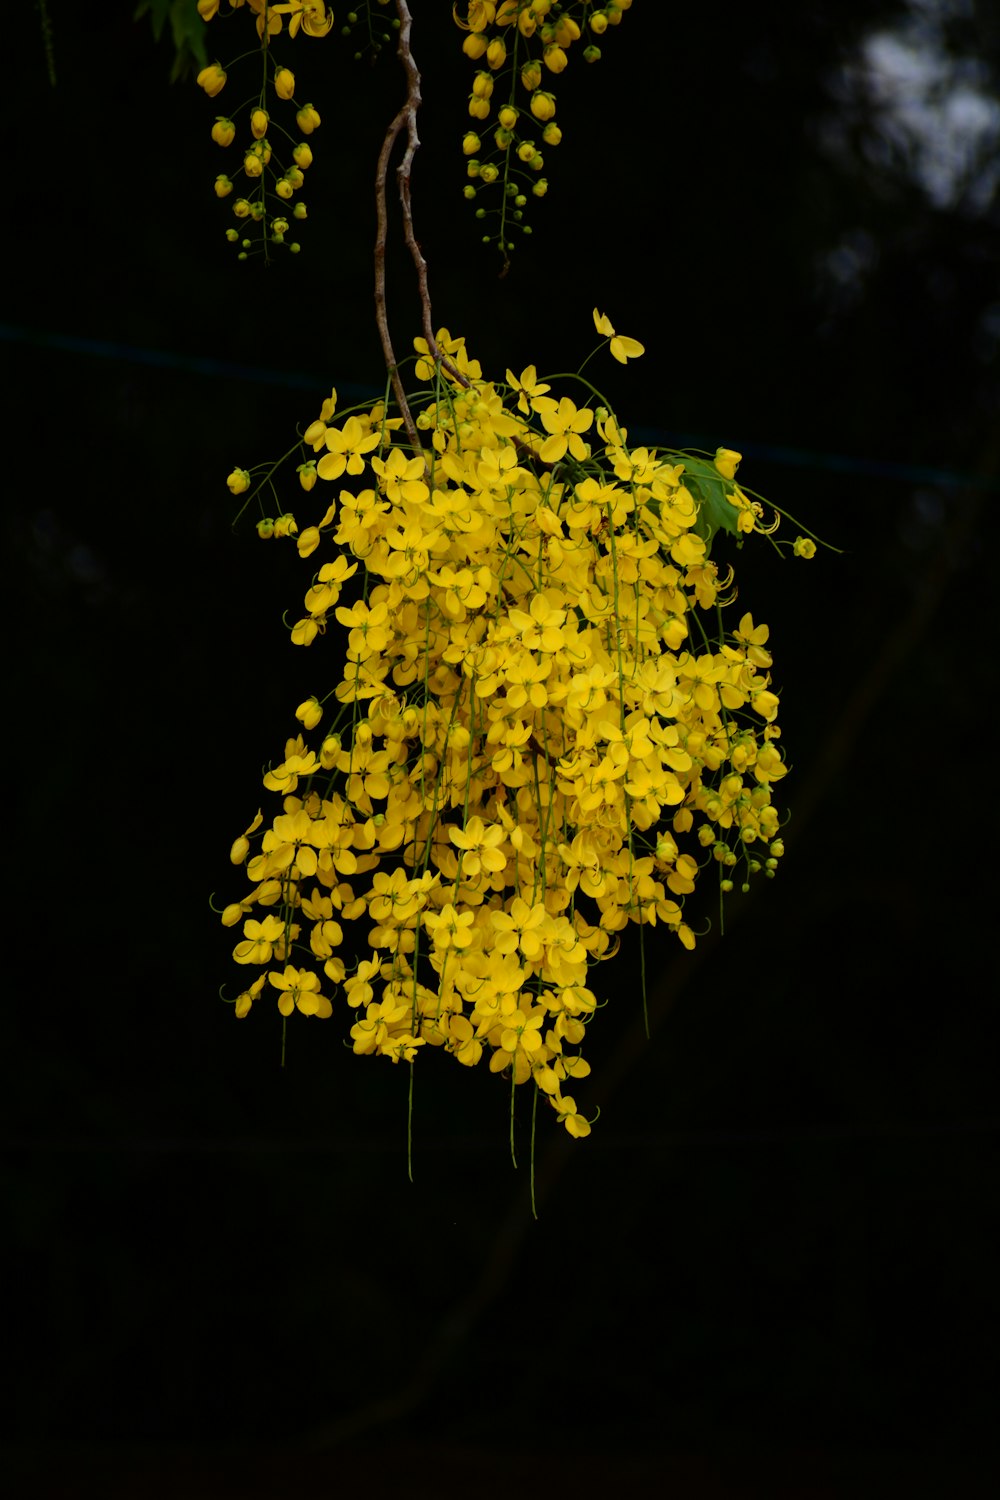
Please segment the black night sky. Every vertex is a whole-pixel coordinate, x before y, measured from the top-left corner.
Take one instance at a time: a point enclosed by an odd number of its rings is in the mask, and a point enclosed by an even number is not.
[[[676,1494],[686,1499],[992,1494],[997,1400],[995,935],[994,581],[988,529],[1000,491],[1000,28],[994,6],[967,0],[676,6],[637,0],[590,69],[575,55],[556,86],[564,140],[546,163],[551,186],[505,279],[462,195],[470,67],[446,5],[414,0],[413,50],[425,81],[413,211],[430,272],[435,324],[463,334],[487,372],[573,369],[592,347],[595,304],[648,350],[636,365],[594,364],[634,438],[744,453],[741,477],[839,548],[805,564],[751,546],[738,559],[742,601],[771,627],[791,808],[783,867],[690,955],[656,931],[647,950],[652,1038],[643,1035],[634,941],[600,978],[609,1001],[588,1033],[587,1109],[602,1116],[586,1142],[540,1120],[537,1223],[509,1156],[505,1083],[431,1055],[416,1071],[413,1184],[406,1179],[406,1070],[350,1053],[344,1008],[322,1026],[293,1017],[285,1069],[272,1006],[234,1021],[232,939],[208,907],[243,895],[228,849],[260,804],[259,780],[317,679],[281,623],[306,586],[296,553],[237,527],[226,474],[284,451],[331,390],[381,390],[384,374],[371,304],[374,159],[404,89],[395,57],[357,63],[339,36],[289,43],[289,61],[321,111],[300,256],[238,266],[211,183],[224,164],[208,133],[223,104],[168,76],[174,52],[131,7],[48,1],[56,86],[49,81],[38,10],[22,5],[13,24],[3,331],[11,804],[3,1149],[7,1393],[0,1453],[21,1494],[101,1497],[384,1495]],[[420,331],[415,285],[393,215],[388,303],[397,349]],[[243,13],[209,28],[210,55],[236,51]]]

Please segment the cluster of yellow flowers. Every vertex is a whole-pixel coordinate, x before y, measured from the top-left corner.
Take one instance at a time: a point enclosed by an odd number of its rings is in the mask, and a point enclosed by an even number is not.
[[[506,261],[514,247],[514,231],[531,232],[523,222],[528,196],[543,197],[548,189],[541,146],[556,147],[562,138],[551,81],[566,68],[571,47],[588,33],[592,39],[603,35],[609,26],[618,25],[632,0],[596,5],[590,0],[561,5],[557,0],[468,0],[463,19],[454,8],[455,21],[466,34],[462,50],[472,61],[486,65],[477,69],[468,103],[469,115],[477,122],[489,121],[494,102],[499,102],[490,155],[483,157],[483,139],[474,127],[463,137],[463,153],[468,157],[466,199],[476,199],[482,186],[500,185],[501,203],[490,215],[498,221],[496,229],[483,237],[486,244],[495,240]],[[602,51],[593,39],[582,50],[586,62],[599,61]],[[487,209],[479,207],[476,216],[487,220]]]
[[[736,867],[773,873],[782,850],[772,788],[784,775],[766,627],[746,613],[725,629],[722,611],[736,599],[731,577],[709,555],[719,529],[741,539],[763,528],[763,507],[734,481],[740,454],[721,448],[713,459],[638,448],[585,380],[583,405],[552,393],[533,367],[490,383],[460,338],[440,330],[436,359],[424,339],[415,340],[418,393],[409,398],[424,448],[415,453],[395,440],[403,423],[382,404],[338,416],[335,390],[302,438],[313,456],[298,466],[302,489],[349,479],[314,522],[300,530],[293,515],[261,519],[261,535],[294,537],[303,559],[334,543],[314,575],[291,640],[309,646],[336,620],[347,639],[332,721],[312,748],[305,737],[323,721],[324,704],[311,697],[296,712],[303,728],[263,779],[282,804],[266,826],[261,812],[233,847],[232,862],[246,865],[252,889],[221,916],[244,931],[233,958],[262,971],[235,1001],[243,1017],[269,984],[281,1013],[330,1017],[336,990],[351,1009],[353,1051],[412,1062],[427,1045],[510,1076],[513,1087],[531,1080],[573,1136],[591,1130],[570,1089],[591,1070],[578,1049],[598,1002],[589,971],[615,953],[628,922],[665,926],[689,949],[696,943],[683,906],[706,867],[730,890]],[[595,309],[594,324],[621,363],[643,352]],[[345,927],[367,920],[368,957],[345,947]],[[228,485],[252,498],[250,473],[237,468]]]
[[[246,4],[255,16],[263,63],[263,78],[255,102],[243,107],[249,112],[249,133],[240,170],[246,181],[245,191],[233,202],[233,212],[243,227],[227,229],[227,240],[240,246],[238,258],[245,261],[254,247],[246,232],[252,224],[259,227],[261,248],[267,258],[271,246],[287,244],[294,254],[301,248],[297,241],[289,241],[290,219],[301,221],[307,217],[307,206],[300,200],[291,208],[291,200],[304,183],[304,172],[313,162],[312,148],[306,140],[296,141],[281,125],[276,126],[292,142],[286,165],[280,162],[268,134],[275,126],[269,106],[271,94],[280,104],[291,104],[300,135],[309,136],[320,124],[320,115],[311,103],[298,104],[295,100],[295,78],[292,70],[275,62],[270,43],[282,30],[285,17],[292,38],[300,31],[311,37],[326,36],[333,24],[333,12],[328,12],[322,0],[291,0],[282,4],[271,4],[264,0],[228,0],[234,10]],[[215,62],[200,71],[197,82],[212,99],[219,95],[227,83],[227,71]],[[218,116],[212,129],[212,139],[224,149],[232,145],[237,133],[234,120],[226,116]],[[223,172],[215,178],[215,193],[220,199],[231,196],[236,188],[231,177]],[[207,23],[216,16],[221,0],[198,0],[198,11]]]

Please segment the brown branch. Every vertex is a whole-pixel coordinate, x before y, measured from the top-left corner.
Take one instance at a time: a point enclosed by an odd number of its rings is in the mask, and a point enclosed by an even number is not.
[[[421,446],[397,365],[388,327],[385,260],[388,229],[388,212],[386,192],[389,163],[394,146],[405,124],[407,136],[406,148],[397,172],[405,241],[416,269],[423,331],[430,357],[463,386],[470,384],[453,363],[443,357],[434,336],[427,266],[414,232],[410,183],[413,159],[420,144],[416,126],[417,114],[422,101],[420,76],[410,45],[412,20],[406,0],[395,0],[400,22],[398,53],[407,79],[407,97],[388,128],[378,160],[376,178],[377,233],[375,247],[375,291],[376,319],[384,355],[398,403],[411,444],[419,453]]]

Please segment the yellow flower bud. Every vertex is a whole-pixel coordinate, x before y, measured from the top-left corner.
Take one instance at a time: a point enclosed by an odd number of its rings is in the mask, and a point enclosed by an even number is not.
[[[533,195],[540,198],[546,195],[548,188],[548,184],[546,179],[543,178],[534,184],[532,191]]]
[[[244,493],[250,487],[250,473],[244,469],[235,468],[227,478],[228,487],[234,496]]]
[[[221,199],[229,195],[233,190],[233,185],[229,177],[223,174],[219,174],[215,180],[214,189],[216,196]]]
[[[479,136],[473,132],[469,132],[464,136],[462,145],[463,153],[467,156],[473,156],[480,149],[481,143]]]
[[[310,460],[298,466],[297,471],[302,489],[307,492],[311,491],[317,480],[316,460]]]
[[[274,533],[274,521],[270,518],[263,518],[258,522],[256,527],[258,535],[261,539],[268,539],[272,537]]]
[[[296,114],[296,120],[299,130],[306,135],[311,134],[321,123],[321,118],[311,103],[303,106]]]
[[[514,106],[507,105],[500,110],[498,118],[501,126],[507,130],[513,130],[517,122],[518,116],[518,111]]]
[[[473,96],[488,100],[492,95],[494,87],[494,81],[490,73],[480,70],[476,75],[473,84]]]
[[[225,147],[231,144],[235,137],[236,129],[233,121],[225,117],[217,117],[211,133],[213,140],[221,146]]]
[[[262,176],[263,166],[260,156],[252,152],[248,152],[244,159],[244,170],[247,176],[252,178],[256,178]]]
[[[247,218],[251,213],[251,205],[245,198],[241,198],[233,204],[233,212],[239,218]]]
[[[294,161],[298,167],[304,170],[312,164],[313,160],[313,154],[308,143],[302,142],[294,146],[292,154]]]
[[[294,190],[291,184],[286,178],[281,178],[275,185],[275,193],[285,201],[290,200],[293,195]]]
[[[503,67],[507,56],[506,46],[502,39],[494,38],[489,44],[486,51],[486,58],[488,66],[495,71]]]
[[[224,70],[217,64],[213,64],[201,70],[197,76],[197,82],[205,91],[209,97],[215,97],[225,85],[227,76]]]
[[[556,44],[552,44],[544,49],[543,58],[546,67],[552,72],[557,74],[562,72],[567,65],[568,59],[564,50]]]
[[[481,97],[471,97],[468,106],[468,112],[472,118],[482,121],[489,117],[491,106],[489,100]]]
[[[486,38],[480,33],[471,33],[464,39],[462,49],[464,54],[473,61],[481,59],[487,51],[488,44]]]
[[[306,730],[311,730],[319,723],[322,717],[322,707],[314,696],[299,705],[294,716],[302,722]]]
[[[545,126],[542,133],[542,139],[547,145],[554,146],[560,144],[562,137],[562,133],[560,127],[553,121]]]
[[[540,85],[542,77],[541,64],[536,60],[532,60],[523,66],[520,74],[522,86],[528,91],[532,91]]]
[[[293,98],[295,87],[295,81],[294,74],[286,67],[279,67],[276,72],[274,80],[275,91],[280,99],[288,101]]]
[[[530,106],[532,114],[541,121],[551,120],[556,111],[556,104],[554,96],[548,92],[538,90],[532,94]]]
[[[269,117],[267,111],[261,108],[255,108],[251,115],[251,132],[256,140],[262,140],[266,134],[269,121]]]
[[[300,201],[300,202],[296,204],[293,210],[293,217],[299,220],[304,220],[307,216],[307,207],[305,203]]]
[[[608,18],[606,14],[602,12],[597,12],[590,17],[589,24],[590,30],[596,35],[601,35],[606,32],[608,24]]]
[[[304,180],[303,174],[299,167],[293,166],[288,169],[284,175],[293,189],[297,190],[303,186]]]
[[[742,457],[741,453],[721,447],[716,450],[714,465],[725,480],[733,481],[735,477],[735,472]]]
[[[243,907],[240,903],[231,903],[225,907],[220,919],[223,925],[231,927],[242,921],[246,914]],[[234,845],[234,850],[240,842],[249,846],[247,839],[237,840],[237,845]],[[231,860],[235,864],[242,863],[242,858]]]
[[[794,555],[806,559],[810,559],[816,556],[816,546],[813,540],[799,536],[793,544],[793,551]]]

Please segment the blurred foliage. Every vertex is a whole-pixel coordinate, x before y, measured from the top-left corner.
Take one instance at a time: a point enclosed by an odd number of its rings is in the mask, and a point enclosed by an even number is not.
[[[175,54],[170,73],[170,81],[175,82],[186,78],[193,72],[207,66],[208,58],[205,42],[205,24],[198,13],[195,0],[140,0],[133,17],[137,20],[149,14],[155,40],[159,43],[169,22]]]

